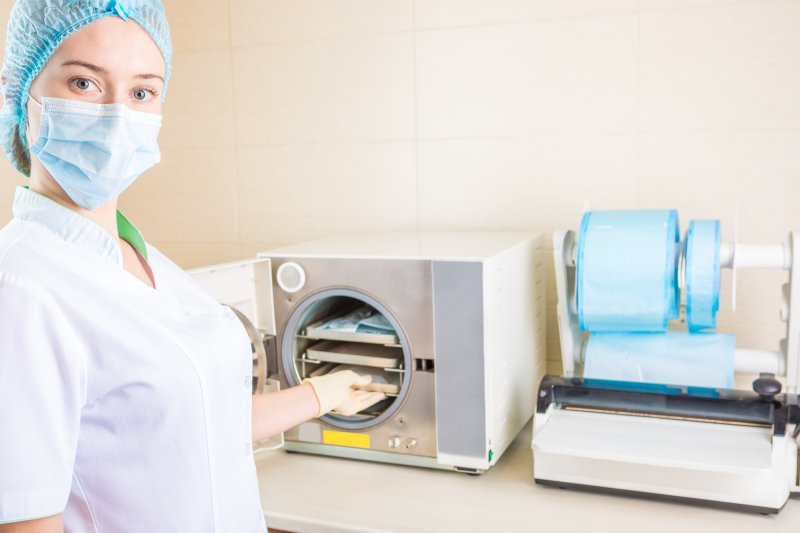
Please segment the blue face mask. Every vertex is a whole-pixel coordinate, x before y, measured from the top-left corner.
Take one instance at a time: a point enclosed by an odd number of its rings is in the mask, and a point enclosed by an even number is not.
[[[160,161],[157,139],[162,119],[162,115],[133,111],[123,104],[97,104],[65,99],[42,97],[41,120],[38,140],[30,148],[32,153],[36,155],[44,167],[77,205],[88,210],[92,210],[107,202],[121,193],[142,173]]]

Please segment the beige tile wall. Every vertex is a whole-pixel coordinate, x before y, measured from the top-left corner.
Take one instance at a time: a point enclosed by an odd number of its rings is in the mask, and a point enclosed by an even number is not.
[[[268,246],[361,229],[536,229],[547,232],[576,225],[585,206],[596,208],[675,207],[685,223],[695,217],[719,217],[730,239],[738,210],[740,241],[781,241],[790,228],[800,230],[800,0],[203,0],[166,0],[176,51],[162,134],[163,163],[144,176],[123,197],[122,206],[153,242],[186,267],[250,256]],[[742,272],[738,278],[738,310],[730,313],[730,276],[726,272],[721,325],[736,332],[742,345],[773,349],[782,332],[776,317],[782,273]],[[15,185],[23,182],[5,161],[0,164],[0,204],[8,205]],[[549,354],[557,371],[558,346],[554,315],[550,311],[548,333]],[[3,0],[0,7],[6,15],[12,2]],[[555,297],[551,278],[549,300],[552,310]]]

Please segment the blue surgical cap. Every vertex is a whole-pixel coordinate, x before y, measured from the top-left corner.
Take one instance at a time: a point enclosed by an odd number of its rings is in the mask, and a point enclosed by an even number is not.
[[[0,143],[9,158],[19,171],[30,176],[30,154],[25,132],[27,118],[26,103],[30,85],[60,44],[66,37],[99,19],[109,16],[117,16],[125,20],[131,19],[140,24],[149,34],[160,49],[166,64],[165,83],[162,99],[165,94],[173,50],[163,4],[158,0],[17,0],[12,10],[8,23],[1,89],[4,101],[0,114]]]

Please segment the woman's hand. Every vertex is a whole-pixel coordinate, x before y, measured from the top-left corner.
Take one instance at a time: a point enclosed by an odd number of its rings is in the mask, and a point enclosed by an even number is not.
[[[358,387],[366,387],[371,381],[371,376],[367,375],[363,376],[357,374],[351,370],[346,370],[304,380],[304,382],[312,385],[319,403],[317,418],[333,411],[346,415],[353,415],[373,405],[387,397],[383,393],[358,390]]]
[[[316,417],[322,416],[332,410],[344,414],[354,414],[372,405],[385,398],[385,394],[354,389],[353,386],[366,386],[371,380],[371,376],[361,376],[351,371],[343,371],[306,380],[302,385],[276,392],[253,395],[252,408],[252,438],[254,442],[261,441]]]

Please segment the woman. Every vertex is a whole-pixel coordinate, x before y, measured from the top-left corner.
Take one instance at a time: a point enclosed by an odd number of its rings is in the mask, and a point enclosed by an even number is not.
[[[14,165],[31,179],[29,186],[17,190],[13,206],[14,218],[0,234],[0,532],[206,532],[264,532],[251,444],[335,408],[350,415],[382,399],[382,395],[353,389],[370,381],[351,372],[333,374],[278,393],[251,396],[252,365],[249,340],[241,324],[154,247],[146,243],[134,225],[117,210],[117,197],[132,181],[160,160],[157,139],[172,50],[164,9],[158,0],[18,0],[11,13],[2,78],[4,103],[0,119],[0,141]]]

